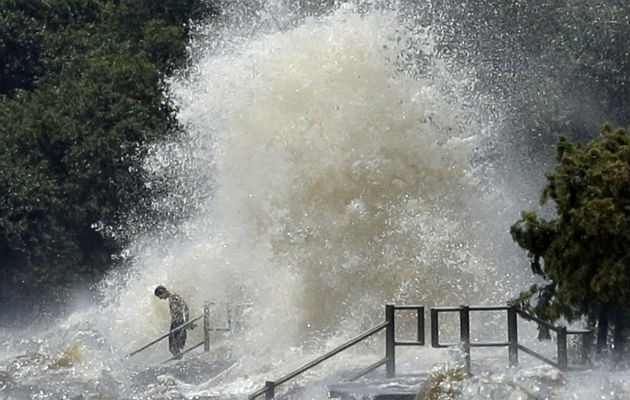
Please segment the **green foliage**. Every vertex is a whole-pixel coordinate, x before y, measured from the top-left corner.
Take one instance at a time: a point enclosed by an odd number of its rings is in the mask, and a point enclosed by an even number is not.
[[[561,136],[557,144],[555,172],[546,174],[547,183],[543,190],[541,202],[554,201],[557,217],[552,220],[546,220],[537,216],[535,212],[523,212],[520,220],[511,227],[510,231],[513,238],[520,246],[527,250],[533,272],[543,277],[548,283],[534,286],[527,292],[522,293],[518,301],[528,307],[532,307],[531,300],[536,299],[533,311],[539,316],[548,320],[555,320],[562,317],[572,320],[584,315],[592,316],[602,308],[624,310],[622,314],[627,314],[630,309],[630,197],[629,163],[630,159],[630,137],[625,129],[612,129],[610,125],[604,125],[600,136],[587,144],[573,143],[565,136]]]
[[[142,161],[149,143],[179,131],[175,111],[163,92],[163,78],[185,62],[190,22],[195,15],[204,16],[208,11],[201,1],[110,0],[2,0],[0,11],[0,201],[0,276],[4,284],[22,283],[29,287],[58,284],[108,269],[112,255],[125,243],[103,233],[103,227],[117,226],[129,211],[146,215],[152,194],[143,179]]]
[[[22,0],[1,0],[0,9],[0,94],[11,94],[16,89],[33,90],[36,86],[36,82],[38,78],[50,72],[45,64],[47,45],[53,35],[63,32],[70,27],[82,26],[96,23],[100,18],[101,3],[96,0],[50,0],[46,1]]]

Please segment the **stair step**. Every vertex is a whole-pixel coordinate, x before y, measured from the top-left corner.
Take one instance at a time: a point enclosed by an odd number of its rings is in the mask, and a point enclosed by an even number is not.
[[[363,379],[351,382],[346,382],[342,381],[328,384],[329,397],[344,400],[414,400],[422,385],[426,379],[427,374],[419,374],[417,375],[409,375],[390,379],[384,378],[375,378]]]

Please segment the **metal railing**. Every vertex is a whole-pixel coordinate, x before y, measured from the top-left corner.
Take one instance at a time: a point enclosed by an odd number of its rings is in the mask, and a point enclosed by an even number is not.
[[[274,399],[276,388],[281,385],[334,356],[379,332],[384,329],[386,330],[385,347],[385,357],[382,359],[359,371],[346,380],[353,381],[383,365],[386,365],[386,373],[388,378],[395,377],[395,350],[396,346],[423,346],[425,342],[424,339],[424,306],[412,305],[399,305],[387,304],[385,308],[385,321],[368,330],[316,359],[289,373],[276,380],[270,381],[266,381],[264,387],[251,394],[248,398],[252,400],[260,396],[265,395],[265,399]],[[417,341],[397,341],[395,335],[395,310],[417,310]]]
[[[203,318],[203,335],[204,339],[202,341],[191,346],[177,355],[165,360],[164,363],[179,359],[185,354],[203,345],[204,347],[204,352],[208,352],[210,348],[210,332],[215,331],[232,331],[232,317],[233,305],[230,303],[219,303],[226,306],[227,325],[224,327],[210,327],[210,306],[218,304],[218,303],[210,301],[204,304],[203,314],[192,319],[164,334],[136,350],[128,354],[128,357],[133,356],[143,351],[167,338],[172,334],[189,327],[197,321]],[[250,304],[240,304],[235,306],[245,308],[253,306]]]
[[[511,366],[518,366],[518,352],[521,351],[561,370],[576,369],[568,364],[567,335],[582,335],[582,344],[580,366],[585,367],[589,365],[593,336],[593,330],[568,330],[564,327],[557,327],[527,312],[516,306],[461,306],[457,307],[434,307],[430,309],[431,346],[435,348],[442,348],[452,346],[462,346],[466,368],[469,373],[471,369],[470,348],[475,347],[508,347],[509,362]],[[267,380],[264,387],[251,394],[248,398],[252,400],[265,394],[265,399],[273,399],[277,387],[384,329],[386,330],[385,345],[385,357],[345,379],[349,381],[353,381],[385,364],[387,378],[392,378],[396,376],[396,346],[424,346],[425,327],[424,306],[414,305],[397,305],[387,304],[385,308],[385,321],[366,331],[354,338],[312,361],[276,380]],[[500,342],[471,342],[470,335],[470,312],[507,311],[507,320],[508,340]],[[518,340],[518,315],[526,320],[535,322],[540,325],[557,333],[557,361],[552,360],[521,344]],[[417,338],[413,341],[397,341],[395,331],[396,327],[395,314],[396,310],[417,310]],[[439,343],[439,313],[454,312],[459,313],[460,343]]]
[[[157,343],[170,336],[170,335],[188,327],[200,319],[205,317],[205,313],[202,315],[192,319],[157,338],[149,343],[134,351],[128,354],[128,358],[129,357],[133,356],[147,349],[153,345]],[[204,331],[204,340],[199,344],[194,346],[199,346],[205,342],[207,334]],[[204,328],[206,324],[204,319]],[[189,349],[184,352],[187,352],[191,349]]]
[[[470,351],[471,347],[508,347],[509,364],[517,367],[519,350],[561,370],[576,369],[576,366],[569,366],[568,362],[567,341],[567,335],[582,335],[582,341],[581,358],[579,366],[584,367],[588,366],[593,336],[592,330],[568,330],[564,327],[557,327],[535,316],[516,306],[461,306],[457,307],[434,307],[430,309],[431,319],[431,345],[436,348],[454,346],[461,346],[463,352],[466,369],[470,372],[471,366]],[[507,311],[507,324],[508,338],[507,342],[470,342],[470,311]],[[552,360],[521,344],[518,340],[518,315],[526,320],[535,322],[539,325],[557,333],[557,361]],[[443,344],[439,342],[439,313],[459,312],[460,338],[460,343]]]
[[[540,360],[563,370],[582,368],[588,367],[590,363],[590,356],[594,335],[593,330],[569,330],[565,327],[556,327],[537,317],[519,308],[515,307],[515,311],[512,311],[526,320],[532,321],[548,329],[556,332],[557,336],[557,363],[546,359],[532,350],[517,342],[517,325],[516,321],[512,322],[514,341],[518,350],[522,351]],[[568,364],[567,335],[578,335],[582,336],[581,345],[580,363],[576,366],[572,366]],[[512,352],[514,360],[511,360],[511,365],[518,365],[518,352],[515,348]],[[513,321],[518,318],[512,316]]]

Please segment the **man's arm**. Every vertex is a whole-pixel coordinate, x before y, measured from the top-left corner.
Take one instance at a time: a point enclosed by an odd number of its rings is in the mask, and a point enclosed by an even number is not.
[[[183,298],[182,300],[183,310],[185,321],[185,322],[189,321],[189,308],[186,302],[183,301]],[[196,327],[196,324],[194,323],[191,324],[187,327],[192,330],[193,329]]]

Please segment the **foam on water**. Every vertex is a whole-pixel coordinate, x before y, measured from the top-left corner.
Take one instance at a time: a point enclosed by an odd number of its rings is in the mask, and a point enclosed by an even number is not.
[[[109,383],[113,396],[151,398],[186,395],[243,396],[258,388],[264,380],[283,373],[381,321],[385,302],[443,305],[470,303],[503,303],[528,283],[512,269],[524,259],[509,239],[506,229],[518,213],[502,184],[492,181],[492,172],[470,162],[493,134],[494,121],[488,117],[479,93],[474,93],[474,70],[458,70],[436,52],[432,29],[414,25],[398,7],[359,3],[341,5],[322,15],[304,16],[276,1],[251,13],[229,14],[202,30],[192,48],[193,66],[168,84],[186,129],[176,141],[154,145],[146,168],[160,181],[167,182],[172,191],[155,206],[168,215],[187,215],[181,222],[140,236],[125,254],[129,261],[102,283],[102,292],[107,304],[84,308],[43,334],[43,343],[15,345],[14,352],[32,347],[39,352],[52,352],[74,342],[80,354],[66,380],[98,392]],[[228,335],[214,334],[211,354],[193,356],[188,366],[156,367],[169,356],[165,345],[127,360],[124,355],[169,329],[168,307],[152,295],[159,283],[184,296],[196,316],[206,301],[253,304],[239,317],[240,329]],[[328,364],[329,369],[365,366],[381,342],[372,342],[376,349],[362,347]],[[222,304],[213,307],[213,325],[220,326],[227,322]],[[428,351],[423,363],[438,362],[445,354]],[[189,344],[201,340],[199,329],[189,333]]]
[[[120,345],[130,337],[147,340],[166,317],[164,308],[150,293],[159,282],[181,293],[197,308],[206,300],[253,302],[256,310],[251,323],[256,329],[255,346],[266,348],[301,343],[305,334],[331,331],[344,327],[363,329],[381,318],[382,305],[387,301],[428,304],[493,300],[496,287],[486,274],[494,269],[494,260],[481,259],[474,246],[475,221],[470,215],[470,197],[482,195],[468,161],[479,132],[466,130],[462,122],[477,110],[463,108],[455,76],[437,59],[416,77],[400,71],[399,57],[414,46],[430,50],[431,36],[405,31],[394,12],[378,11],[361,14],[346,6],[329,16],[306,19],[294,28],[260,35],[229,51],[211,52],[196,62],[197,73],[172,83],[172,90],[179,102],[179,118],[188,127],[184,140],[155,150],[155,158],[150,161],[158,174],[186,149],[205,149],[191,157],[183,175],[170,178],[186,183],[195,175],[212,178],[198,184],[212,187],[199,212],[186,221],[175,238],[158,244],[167,251],[145,243],[133,266],[135,274],[113,306],[119,318],[112,334],[121,333]]]
[[[469,161],[473,146],[478,145],[481,133],[464,124],[480,111],[465,105],[463,73],[457,76],[433,53],[430,30],[407,30],[394,10],[359,12],[356,7],[344,6],[327,16],[303,18],[291,28],[251,34],[248,40],[227,40],[210,51],[197,43],[204,51],[187,77],[172,80],[171,91],[176,97],[186,132],[177,142],[156,146],[147,166],[157,175],[166,175],[177,189],[165,202],[198,192],[206,195],[188,199],[200,210],[175,229],[177,234],[154,243],[155,236],[136,244],[133,264],[123,287],[106,296],[116,298],[103,312],[102,327],[116,346],[129,351],[166,330],[168,318],[166,307],[151,295],[154,287],[161,283],[183,295],[197,311],[206,300],[253,303],[243,335],[225,346],[232,357],[246,359],[232,375],[259,373],[285,363],[289,346],[315,348],[301,357],[307,359],[329,340],[357,333],[381,321],[383,303],[454,304],[502,300],[503,291],[489,275],[495,271],[494,259],[484,259],[474,244],[479,222],[472,218],[470,198],[484,196]],[[411,74],[402,69],[404,55],[415,52],[433,60]],[[303,360],[297,354],[289,365]]]

